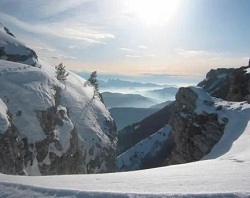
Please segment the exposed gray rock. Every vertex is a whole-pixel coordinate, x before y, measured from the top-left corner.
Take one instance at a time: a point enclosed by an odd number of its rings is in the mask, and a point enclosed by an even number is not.
[[[30,64],[28,65],[40,67],[40,65],[36,62],[38,62],[37,58],[38,60],[37,54],[31,49],[27,47],[26,48],[26,53],[27,55],[14,54],[6,52],[4,46],[0,46],[0,59],[1,59],[14,62],[24,63],[28,62]]]
[[[246,70],[250,68],[249,64],[248,66],[244,66],[236,69],[232,68],[228,69],[224,68],[220,68],[216,70],[213,69],[208,72],[206,76],[206,79],[199,83],[198,86],[202,87],[204,90],[212,96],[226,100],[239,102],[242,101],[248,101],[249,104],[250,102],[250,75]]]
[[[248,68],[249,70],[250,66],[246,66],[248,67],[242,67],[234,70],[230,77],[230,87],[229,92],[227,95],[226,99],[230,101],[234,101],[238,102],[243,101],[248,101],[249,104],[250,102],[250,73],[246,73]]]
[[[26,155],[26,150],[24,143],[19,134],[18,130],[12,122],[10,113],[8,113],[9,115],[9,119],[10,125],[4,134],[0,134],[0,171],[1,173],[10,174],[17,174],[22,175],[26,174],[25,171]]]
[[[208,93],[212,96],[226,100],[226,98],[229,92],[230,88],[230,77],[234,70],[233,68],[228,68],[230,69],[224,68],[220,68],[216,69],[211,69],[207,74],[205,79],[199,83],[198,84],[197,86],[201,87]]]
[[[176,96],[176,101],[174,102],[175,110],[169,122],[173,129],[174,140],[175,142],[175,146],[171,154],[166,161],[166,165],[185,163],[200,160],[204,155],[208,154],[213,147],[219,140],[223,134],[225,123],[219,123],[218,116],[215,112],[210,114],[205,112],[201,114],[197,114],[195,111],[196,107],[196,102],[198,99],[198,95],[194,91],[189,88],[180,88],[180,89]],[[208,105],[209,106],[213,105],[212,103],[207,101],[203,101],[204,105]]]

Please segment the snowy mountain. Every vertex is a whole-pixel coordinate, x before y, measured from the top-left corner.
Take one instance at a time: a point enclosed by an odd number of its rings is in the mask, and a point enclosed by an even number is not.
[[[115,124],[110,114],[98,97],[94,93],[94,87],[85,84],[85,80],[75,74],[70,72],[65,81],[57,79],[55,68],[39,60],[33,51],[20,42],[4,27],[0,25],[0,138],[0,172],[10,174],[44,175],[86,173],[94,173],[114,171],[115,166],[117,135]]]
[[[115,165],[117,136],[115,124],[107,109],[96,95],[92,86],[87,85],[85,80],[70,72],[65,81],[56,79],[56,69],[40,61],[27,47],[17,40],[7,28],[1,26],[0,31],[0,169],[0,197],[97,197],[123,197],[134,198],[166,197],[250,197],[250,103],[249,99],[250,71],[249,66],[231,70],[224,75],[215,72],[215,76],[210,75],[197,87],[180,88],[174,102],[144,119],[140,122],[124,128],[119,134],[119,155],[117,159],[117,170],[134,170],[159,166],[172,165],[164,167],[137,171],[102,174],[72,175],[76,173],[96,173],[114,171]],[[221,99],[209,96],[218,93],[224,89]],[[64,174],[59,176],[35,176],[29,177],[25,175],[41,175]]]
[[[100,84],[100,88],[129,88],[133,89],[138,88],[154,88],[158,87],[159,88],[164,86],[162,85],[161,85],[150,83],[143,83],[130,81],[126,80],[114,79],[110,79],[107,81],[101,81]]]
[[[37,177],[15,176],[0,174],[0,197],[7,197],[94,197],[98,198],[107,197],[127,198],[132,197],[139,198],[148,198],[177,197],[188,198],[192,197],[197,198],[204,197],[208,198],[217,197],[250,197],[250,189],[249,187],[250,179],[250,105],[245,102],[228,102],[223,100],[212,98],[199,88],[188,88],[188,90],[198,94],[194,109],[198,116],[206,112],[210,114],[217,112],[219,116],[218,120],[224,122],[222,118],[227,118],[228,120],[224,128],[224,132],[219,141],[211,150],[208,154],[203,157],[201,161],[184,164],[163,167],[159,168],[136,171],[106,174],[76,175]],[[203,101],[211,101],[215,102],[212,105]]]

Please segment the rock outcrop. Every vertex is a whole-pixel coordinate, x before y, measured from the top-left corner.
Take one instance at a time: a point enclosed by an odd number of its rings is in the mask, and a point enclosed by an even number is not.
[[[223,134],[224,129],[227,119],[225,118],[223,122],[219,120],[218,115],[216,111],[212,112],[207,112],[204,110],[207,108],[213,108],[214,103],[211,97],[204,92],[199,93],[205,95],[205,98],[203,98],[197,94],[197,90],[193,88],[180,88],[178,93],[176,95],[176,100],[174,103],[174,112],[170,119],[169,124],[172,126],[175,146],[171,154],[166,161],[166,165],[185,163],[200,160],[204,155],[208,154],[213,147],[219,140]],[[197,108],[205,109],[197,113]]]
[[[250,66],[248,65],[249,66],[244,66],[235,69],[233,68],[225,69],[227,68],[220,68],[216,70],[213,69],[208,72],[206,76],[206,79],[199,83],[198,86],[202,87],[204,90],[212,96],[218,98],[224,99],[225,100],[238,102],[243,101],[248,101],[249,104],[250,102]]]
[[[25,146],[17,128],[12,122],[11,116],[12,118],[12,116],[5,105],[1,99],[0,100],[0,108],[3,112],[0,112],[0,123],[2,127],[0,132],[0,170],[2,173],[11,174],[15,174],[24,175],[25,173],[24,168],[24,164],[27,162],[26,157],[26,153]],[[6,131],[3,134],[2,131]]]
[[[231,75],[230,78],[229,92],[227,95],[226,99],[229,101],[234,101],[238,102],[243,101],[248,101],[249,104],[250,102],[250,66],[245,66],[247,67],[243,67],[235,69]]]

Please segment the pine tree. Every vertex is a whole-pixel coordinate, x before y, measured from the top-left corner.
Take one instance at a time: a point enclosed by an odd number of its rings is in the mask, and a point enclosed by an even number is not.
[[[95,72],[92,72],[89,78],[86,82],[84,86],[86,86],[88,84],[94,87],[94,93],[93,98],[96,96],[100,98],[100,100],[104,103],[102,96],[99,92],[99,84],[97,78],[97,71],[93,71]]]
[[[99,84],[97,78],[97,71],[93,71],[95,72],[92,72],[88,80],[87,80],[90,84],[91,85],[94,87],[96,92],[100,91],[99,90]]]
[[[69,74],[65,69],[65,65],[64,67],[62,63],[59,64],[59,65],[55,67],[56,69],[56,78],[61,81],[65,81],[67,77]]]

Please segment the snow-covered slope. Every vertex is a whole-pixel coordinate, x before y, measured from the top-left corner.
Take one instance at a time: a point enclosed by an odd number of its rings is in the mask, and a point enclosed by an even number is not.
[[[238,197],[250,197],[250,154],[250,105],[244,102],[228,102],[215,99],[215,105],[222,105],[221,112],[223,116],[228,118],[224,133],[218,144],[213,148],[211,152],[200,161],[186,164],[169,166],[160,168],[137,171],[118,173],[95,175],[73,175],[63,176],[35,177],[0,175],[1,187],[0,197],[22,197],[26,196],[37,197],[106,197],[148,197]],[[203,105],[197,109],[197,113],[201,110],[214,111],[213,107],[209,108]]]
[[[94,89],[92,86],[84,85],[85,80],[75,74],[69,72],[68,78],[64,81],[56,79],[56,72],[55,68],[36,59],[29,58],[22,63],[18,63],[6,60],[0,60],[0,168],[2,172],[12,174],[46,175],[57,174],[90,173],[94,173],[114,171],[115,166],[117,134],[115,124],[110,114],[98,97],[94,93]],[[8,34],[0,26],[0,48],[9,54],[26,55],[30,50],[12,36]],[[0,59],[6,59],[2,55]]]
[[[173,143],[173,139],[171,131],[171,126],[167,125],[166,126],[159,130],[159,131],[143,140],[123,153],[119,156],[117,158],[117,170],[120,171],[136,170],[143,169],[151,167],[155,167],[160,165],[159,158],[161,158],[162,162],[164,161],[167,154],[169,154],[165,151],[170,150],[169,148],[171,148]]]

